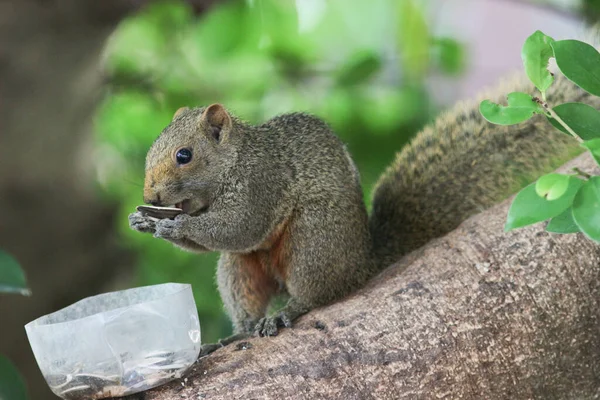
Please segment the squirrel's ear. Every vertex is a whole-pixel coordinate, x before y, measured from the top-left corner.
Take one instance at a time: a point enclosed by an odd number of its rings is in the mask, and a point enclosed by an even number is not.
[[[220,104],[212,104],[206,108],[200,119],[200,123],[207,129],[211,136],[213,138],[218,142],[229,132],[232,126],[232,121],[230,116],[223,106]]]
[[[184,112],[189,110],[189,108],[187,107],[180,107],[174,114],[172,120],[174,120]]]

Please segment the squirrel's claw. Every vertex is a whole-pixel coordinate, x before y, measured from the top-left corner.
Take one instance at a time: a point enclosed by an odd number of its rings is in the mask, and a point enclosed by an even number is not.
[[[156,222],[156,228],[154,233],[154,237],[159,238],[170,240],[179,240],[184,238],[183,221],[178,219],[173,220],[169,219],[162,219]]]
[[[199,357],[200,358],[209,354],[220,348],[228,345],[236,341],[248,338],[250,335],[245,332],[240,332],[242,333],[237,333],[225,338],[219,339],[218,343],[211,343],[202,345],[200,350]]]
[[[218,343],[208,343],[210,344],[205,344],[201,346],[200,351],[198,358],[204,357],[205,356],[224,346],[222,344]]]
[[[278,328],[283,327],[291,327],[292,325],[291,320],[285,312],[281,312],[274,316],[262,318],[258,323],[255,328],[255,334],[262,337],[267,336],[277,336],[278,332]]]
[[[142,214],[142,213],[138,211],[128,216],[130,228],[134,229],[134,230],[146,233],[154,233],[156,226],[156,220],[152,218]]]

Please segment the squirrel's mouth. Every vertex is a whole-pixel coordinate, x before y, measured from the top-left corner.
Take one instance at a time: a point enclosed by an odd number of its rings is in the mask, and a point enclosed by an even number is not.
[[[189,199],[187,199],[175,204],[175,208],[179,208],[179,209],[183,210],[183,213],[189,213],[191,202]]]
[[[177,208],[182,209],[183,213],[188,214],[192,216],[196,216],[207,211],[208,207],[208,204],[203,204],[205,203],[200,204],[198,209],[194,210],[192,208],[192,203],[190,199],[187,199],[173,205]]]

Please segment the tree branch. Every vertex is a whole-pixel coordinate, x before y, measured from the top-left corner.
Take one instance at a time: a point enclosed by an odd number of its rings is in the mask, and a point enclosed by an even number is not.
[[[581,235],[558,235],[544,232],[542,224],[505,233],[503,227],[509,205],[507,201],[466,221],[456,230],[404,258],[378,276],[361,291],[338,303],[314,311],[297,320],[294,329],[284,329],[278,337],[250,339],[244,346],[234,343],[198,361],[185,380],[179,380],[145,393],[144,400],[269,398],[304,399],[376,398],[385,399],[446,398],[485,399],[508,398],[589,398],[600,393],[600,306],[600,247]],[[565,171],[577,167],[593,171],[595,162],[585,154],[563,167]]]

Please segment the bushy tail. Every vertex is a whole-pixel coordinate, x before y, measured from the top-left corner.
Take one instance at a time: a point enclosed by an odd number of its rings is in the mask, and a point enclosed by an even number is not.
[[[376,260],[383,267],[391,264],[401,256],[452,230],[468,217],[483,210],[513,194],[543,174],[553,170],[583,151],[574,139],[552,127],[544,116],[539,115],[517,126],[499,126],[486,122],[478,111],[480,100],[488,98],[505,105],[505,95],[514,91],[532,92],[533,85],[524,79],[520,78],[503,84],[495,90],[482,96],[478,101],[461,103],[439,117],[432,125],[425,128],[397,155],[395,160],[378,181],[374,194],[370,227]],[[557,73],[555,82],[547,93],[550,106],[567,102],[584,102],[595,107],[600,107],[600,99],[588,94]]]

